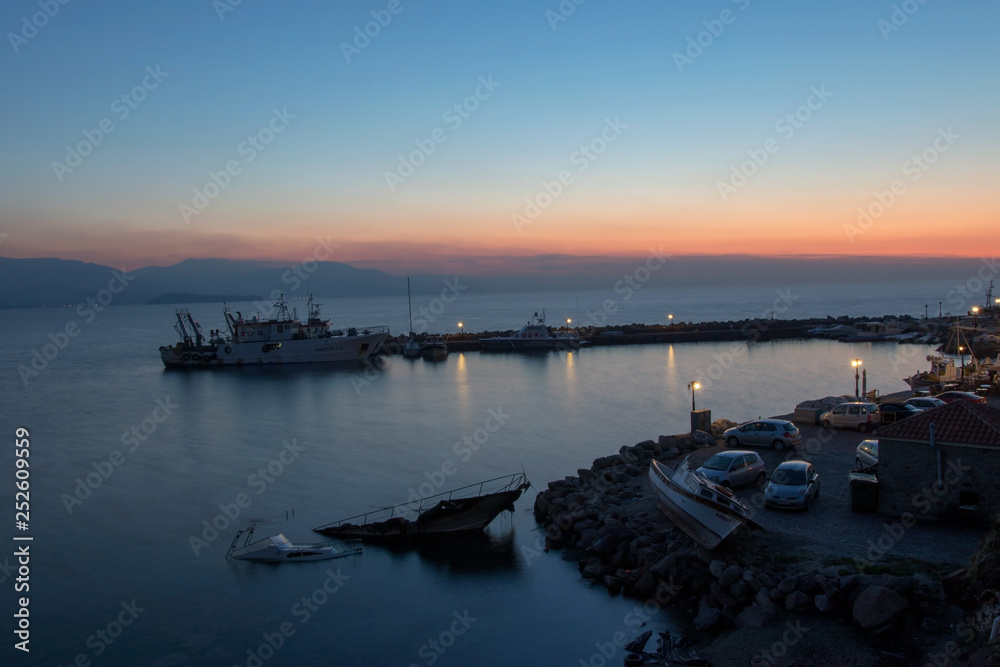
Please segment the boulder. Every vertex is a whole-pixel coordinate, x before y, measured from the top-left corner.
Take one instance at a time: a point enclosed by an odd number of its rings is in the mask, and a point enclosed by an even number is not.
[[[811,606],[812,601],[810,597],[801,591],[794,591],[785,596],[785,609],[789,611],[799,611]]]
[[[717,578],[721,577],[727,567],[727,562],[720,560],[713,560],[709,565],[709,570],[711,574]]]
[[[615,596],[621,591],[622,585],[622,579],[613,575],[606,575],[604,578],[604,583],[608,590],[610,595]]]
[[[771,597],[769,589],[761,588],[757,593],[754,599],[754,604],[766,607],[774,607],[775,605],[774,601]]]
[[[716,437],[710,433],[698,430],[691,435],[692,442],[698,447],[709,447],[714,446],[718,443]]]
[[[814,605],[819,612],[826,614],[835,610],[835,606],[828,596],[824,594],[818,594],[814,600]]]
[[[853,605],[852,615],[855,622],[861,627],[869,630],[879,628],[889,624],[901,617],[910,607],[909,601],[897,592],[884,586],[874,585],[866,588],[859,594]]]
[[[785,578],[778,584],[777,589],[782,595],[787,595],[795,590],[797,583],[797,578],[793,576],[789,576]]]
[[[700,631],[710,630],[718,626],[723,621],[723,614],[721,610],[717,608],[705,606],[701,608],[693,623],[695,628]]]
[[[737,423],[727,419],[720,418],[713,421],[711,425],[711,432],[720,437],[724,431],[730,428],[737,426]]]
[[[773,608],[774,607],[754,604],[745,609],[737,615],[735,622],[737,627],[750,627],[759,628],[764,626],[773,621],[778,612]]]
[[[719,577],[719,582],[722,587],[727,590],[735,583],[741,579],[743,569],[737,565],[732,565],[727,567]]]
[[[655,594],[657,583],[654,577],[650,572],[646,571],[641,575],[632,588],[630,592],[634,597],[645,600],[650,598]]]
[[[591,579],[601,579],[604,574],[604,567],[600,559],[595,557],[581,562],[580,567],[581,574],[584,578]]]

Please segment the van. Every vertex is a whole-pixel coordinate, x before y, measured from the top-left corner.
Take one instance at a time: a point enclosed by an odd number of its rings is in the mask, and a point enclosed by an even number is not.
[[[879,425],[880,417],[877,404],[864,402],[846,402],[835,407],[830,411],[820,415],[820,422],[824,428],[855,428],[861,432],[867,432]]]

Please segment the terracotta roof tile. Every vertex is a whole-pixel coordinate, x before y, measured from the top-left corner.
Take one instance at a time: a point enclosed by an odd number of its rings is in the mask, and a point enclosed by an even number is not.
[[[889,425],[881,426],[873,434],[880,439],[909,440],[930,442],[930,423],[935,424],[935,439],[938,444],[962,444],[995,447],[1000,448],[1000,409],[992,408],[985,404],[974,404],[963,401],[957,401],[924,412]]]

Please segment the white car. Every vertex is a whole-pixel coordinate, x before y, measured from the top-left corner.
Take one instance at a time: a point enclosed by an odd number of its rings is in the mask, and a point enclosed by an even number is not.
[[[858,446],[856,452],[856,464],[858,468],[872,468],[877,466],[878,462],[878,439],[868,439],[862,441]]]
[[[811,463],[799,460],[784,461],[775,469],[765,490],[765,507],[799,508],[808,511],[811,502],[819,497],[820,483],[819,477]]]
[[[834,407],[831,411],[821,414],[820,421],[824,428],[855,428],[861,432],[866,432],[878,426],[880,422],[880,417],[877,404],[864,402],[847,402]]]

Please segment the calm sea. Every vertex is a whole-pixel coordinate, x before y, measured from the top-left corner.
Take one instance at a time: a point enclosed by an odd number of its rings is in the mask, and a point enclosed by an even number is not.
[[[256,521],[260,537],[282,532],[295,542],[316,540],[312,527],[440,488],[444,490],[523,470],[538,489],[625,445],[687,429],[691,379],[704,380],[697,406],[733,420],[790,412],[800,400],[854,391],[851,358],[863,358],[871,387],[887,392],[905,388],[901,378],[926,365],[927,346],[851,344],[823,341],[598,348],[529,356],[463,353],[436,364],[393,357],[380,371],[319,367],[188,373],[163,371],[156,348],[175,341],[172,306],[111,306],[88,318],[74,308],[3,311],[0,383],[7,446],[0,451],[4,549],[0,553],[3,664],[200,665],[377,664],[382,665],[587,664],[618,631],[633,636],[646,615],[637,603],[588,588],[573,563],[535,549],[541,538],[531,514],[534,490],[491,526],[486,536],[421,551],[394,551],[368,545],[360,557],[276,567],[224,560],[235,529]],[[430,331],[513,329],[544,307],[551,323],[570,317],[580,324],[603,307],[610,323],[681,321],[724,320],[776,316],[923,314],[924,305],[947,299],[949,282],[723,288],[600,294],[476,295],[422,295],[413,299],[415,316],[425,307]],[[402,299],[326,300],[324,310],[338,324],[389,324],[395,334],[407,328],[405,294]],[[14,428],[30,430],[30,527],[23,533],[14,528]],[[30,655],[13,650],[15,597],[30,597]],[[15,594],[15,535],[31,535],[29,592]],[[222,327],[220,303],[191,306],[205,328]],[[30,368],[34,351],[52,353],[60,342],[66,345],[36,374],[23,379],[18,367]],[[659,630],[681,619],[661,611],[648,621]],[[62,338],[68,324],[78,335]]]

